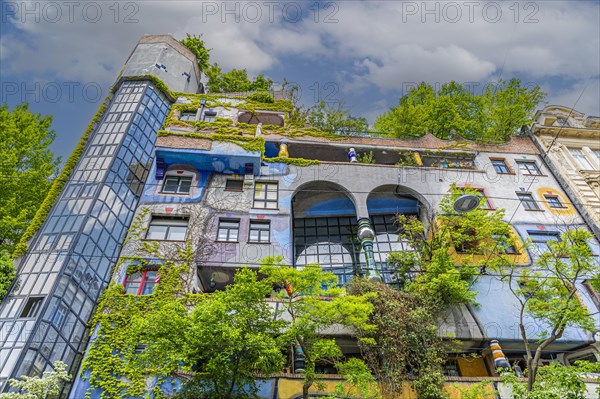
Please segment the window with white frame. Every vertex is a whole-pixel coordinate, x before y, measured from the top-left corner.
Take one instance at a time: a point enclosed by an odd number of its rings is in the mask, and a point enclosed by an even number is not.
[[[530,175],[542,175],[541,171],[539,167],[535,161],[517,161],[517,164],[520,170],[523,174]]]
[[[569,147],[569,151],[572,156],[576,161],[579,167],[580,167],[584,170],[592,170],[596,169],[594,167],[588,159],[582,149],[570,148]]]
[[[185,241],[188,227],[188,218],[184,217],[153,216],[147,232],[146,239],[153,240]]]
[[[190,176],[167,175],[164,179],[162,190],[162,193],[185,194],[189,194],[191,187],[193,178]]]
[[[218,224],[217,241],[225,241],[236,242],[238,241],[240,220],[231,219],[220,219]]]
[[[565,208],[565,206],[561,201],[559,196],[555,195],[544,195],[544,196],[549,207],[554,208]]]
[[[278,183],[274,182],[257,182],[255,185],[253,208],[271,209],[278,209]]]
[[[261,220],[253,221],[255,220],[250,221],[249,236],[248,242],[265,243],[270,243],[270,221],[265,221]]]

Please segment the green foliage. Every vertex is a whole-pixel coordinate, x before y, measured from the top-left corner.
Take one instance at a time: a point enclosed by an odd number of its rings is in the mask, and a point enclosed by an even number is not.
[[[0,252],[13,252],[35,216],[52,184],[52,178],[55,177],[60,159],[55,158],[49,147],[55,138],[55,132],[51,129],[52,117],[33,113],[28,109],[28,104],[24,103],[16,106],[10,111],[5,103],[0,108],[0,204]]]
[[[241,147],[246,151],[264,153],[265,140],[262,136],[256,137],[252,137],[232,135],[222,134],[212,134],[210,135],[197,133],[179,132],[175,132],[160,130],[157,135],[160,137],[171,136],[169,135],[203,139],[221,142],[229,142],[237,145]]]
[[[180,41],[187,48],[196,56],[198,65],[200,71],[203,72],[208,69],[209,65],[210,53],[211,50],[206,48],[204,41],[201,39],[202,35],[197,36],[195,35],[186,34],[186,38]]]
[[[77,145],[65,163],[63,169],[59,175],[52,183],[48,192],[43,201],[37,210],[33,219],[21,237],[13,252],[13,257],[18,257],[23,255],[27,250],[27,243],[35,234],[41,226],[52,208],[75,167],[79,159],[83,153],[90,135],[102,117],[107,107],[108,97],[100,106],[97,112],[86,129]]]
[[[362,154],[357,154],[357,159],[359,163],[368,164],[375,164],[376,162],[375,158],[374,157],[373,151],[369,151]]]
[[[263,103],[269,103],[271,104],[275,102],[273,96],[269,93],[265,91],[261,91],[263,92],[258,92],[250,94],[246,97],[247,99],[258,102]]]
[[[307,166],[320,164],[320,160],[309,160],[301,158],[288,158],[275,157],[271,158],[264,158],[262,161],[272,163],[285,163],[291,165],[302,167],[306,167]]]
[[[370,316],[369,323],[375,325],[377,329],[357,330],[357,335],[364,358],[386,395],[390,397],[397,395],[402,391],[402,383],[413,377],[413,386],[420,398],[446,398],[443,389],[444,379],[441,368],[446,356],[441,338],[439,336],[435,318],[437,302],[413,292],[395,290],[384,284],[356,278],[349,286],[349,293],[356,295],[368,295],[373,311]]]
[[[352,116],[349,110],[345,108],[343,103],[339,102],[335,104],[322,102],[305,110],[300,111],[294,114],[295,116],[291,121],[292,124],[299,126],[309,126],[326,133],[338,135],[343,135],[360,134],[368,130],[368,124],[365,118]]]
[[[490,398],[490,395],[495,395],[498,393],[493,387],[493,381],[481,381],[474,384],[470,384],[470,385],[466,387],[462,387],[457,384],[452,385],[454,389],[460,392],[460,399],[485,399]]]
[[[394,165],[399,166],[418,166],[418,163],[416,158],[413,152],[411,151],[400,151],[399,156],[400,154],[400,160]]]
[[[531,123],[536,106],[545,98],[545,94],[537,87],[531,89],[522,86],[518,78],[486,86],[482,94],[477,95],[469,91],[467,87],[453,82],[444,84],[437,93],[432,86],[422,82],[399,101],[399,105],[380,116],[375,123],[375,130],[386,133],[393,137],[406,138],[422,136],[427,130],[440,139],[453,139],[453,132],[464,138],[486,142],[504,142],[522,126]]]
[[[22,391],[19,393],[14,392],[6,393],[0,393],[0,399],[57,399],[63,385],[71,380],[71,377],[66,370],[67,368],[66,364],[60,361],[56,361],[53,365],[54,371],[46,371],[41,378],[37,377],[22,376],[21,380],[11,379],[9,381],[11,388]]]
[[[571,325],[589,331],[594,331],[594,321],[589,311],[578,299],[577,286],[582,278],[588,278],[596,282],[600,275],[600,270],[587,243],[593,238],[592,234],[584,229],[573,229],[563,233],[559,242],[549,242],[549,250],[541,254],[535,261],[536,269],[522,268],[512,264],[500,265],[494,270],[507,280],[509,288],[518,301],[520,331],[526,354],[527,370],[527,391],[534,392],[538,373],[542,370],[538,365],[543,352],[552,343],[563,336],[565,329]],[[533,337],[528,335],[526,315],[534,319],[538,324],[547,326],[547,330],[540,332]],[[538,345],[533,350],[531,342],[534,338]]]
[[[13,260],[9,254],[5,252],[0,252],[0,301],[5,297],[13,281],[16,276],[16,269]]]
[[[344,289],[337,287],[337,279],[333,273],[324,272],[319,265],[309,265],[300,270],[284,265],[281,257],[267,257],[261,261],[260,271],[270,283],[282,288],[275,296],[281,303],[281,311],[289,321],[279,338],[281,344],[299,346],[305,355],[305,375],[303,389],[303,397],[308,399],[308,390],[318,379],[315,369],[317,363],[324,362],[337,363],[341,357],[341,350],[334,340],[323,336],[323,331],[335,324],[341,324],[365,331],[373,331],[374,327],[367,321],[373,308],[366,295],[347,295]]]
[[[254,80],[249,80],[246,69],[233,69],[227,73],[223,73],[221,68],[216,63],[209,66],[206,72],[209,80],[207,86],[209,92],[214,93],[250,92],[251,91],[268,91],[273,83],[271,79],[266,78],[261,74],[257,76]]]
[[[592,370],[598,372],[597,364],[592,368],[588,367],[593,364],[583,364],[576,366],[565,366],[557,362],[552,362],[550,365],[539,368],[538,377],[530,390],[528,384],[511,373],[502,373],[502,382],[512,388],[512,394],[514,399],[583,399],[588,398],[586,386],[582,378],[585,372]]]
[[[381,399],[381,394],[377,382],[373,376],[370,368],[361,360],[356,358],[352,358],[345,362],[336,364],[338,370],[338,374],[343,375],[345,379],[343,382],[336,384],[334,393],[324,398],[326,399],[343,399],[355,397],[359,397],[363,399]]]
[[[189,325],[182,331],[186,341],[182,348],[185,364],[196,364],[195,375],[182,394],[183,397],[231,398],[254,395],[258,390],[256,374],[267,375],[282,369],[285,359],[275,338],[285,322],[274,320],[272,311],[264,298],[268,296],[272,288],[268,281],[257,281],[257,273],[246,268],[237,270],[234,284],[228,286],[226,290],[213,293],[194,308],[189,318]]]
[[[400,215],[398,219],[401,229],[401,237],[406,240],[415,251],[402,251],[390,254],[388,262],[395,266],[399,279],[405,282],[404,288],[410,292],[415,292],[435,300],[441,309],[450,304],[473,303],[476,293],[469,288],[481,269],[511,263],[506,253],[506,245],[516,245],[516,241],[511,235],[511,228],[503,222],[504,210],[489,211],[479,208],[463,214],[455,214],[453,203],[463,192],[482,196],[476,189],[459,189],[454,184],[440,203],[441,213],[434,219],[428,220],[428,232],[420,220],[410,216]],[[456,256],[455,250],[462,252],[459,260]]]
[[[145,234],[142,221],[147,212],[141,211],[133,222],[127,241],[138,246],[134,256],[121,257],[118,268],[126,263],[130,273],[149,267],[149,258],[154,266],[159,264],[160,283],[155,286],[152,294],[140,296],[124,294],[123,285],[113,283],[102,295],[92,321],[97,327],[97,334],[82,364],[82,374],[89,373],[90,388],[101,388],[103,398],[122,398],[125,392],[132,397],[166,397],[159,385],[170,378],[180,378],[186,382],[181,397],[227,398],[251,396],[257,389],[256,374],[271,374],[281,369],[284,358],[276,337],[282,326],[282,322],[274,320],[269,304],[264,300],[272,290],[270,283],[258,280],[256,272],[242,267],[236,274],[234,283],[224,291],[209,295],[187,293],[186,286],[190,273],[195,269],[195,255],[190,243],[173,248],[165,253],[165,248],[152,241],[139,241]],[[157,384],[149,391],[147,383],[152,378],[157,378]]]

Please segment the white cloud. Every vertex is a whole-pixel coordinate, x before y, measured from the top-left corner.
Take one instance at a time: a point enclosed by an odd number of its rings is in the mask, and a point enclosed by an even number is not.
[[[121,2],[116,16],[113,2],[94,2],[102,8],[102,16],[97,23],[86,22],[82,16],[83,2],[75,9],[74,22],[69,22],[66,14],[55,23],[45,14],[38,23],[32,16],[13,24],[14,30],[0,38],[2,72],[28,74],[33,77],[54,78],[109,84],[142,34],[171,33],[179,39],[187,33],[204,33],[204,39],[212,49],[212,58],[224,68],[247,68],[252,75],[286,63],[288,55],[333,62],[338,69],[335,74],[345,78],[341,93],[355,93],[373,85],[382,90],[401,90],[403,82],[429,81],[435,83],[454,79],[460,82],[485,82],[496,79],[500,69],[505,79],[519,73],[529,81],[547,82],[555,77],[568,78],[580,82],[599,73],[600,43],[599,6],[597,2],[563,1],[521,3],[502,2],[502,16],[493,23],[494,11],[487,2],[477,2],[471,16],[465,2],[457,2],[462,13],[459,19],[446,2],[430,2],[425,7],[434,13],[426,13],[421,2],[366,1],[340,1],[325,9],[324,2],[316,15],[314,2],[301,2],[285,9],[287,2],[278,3],[273,10],[260,1],[261,13],[258,19],[249,6],[250,2],[195,2],[185,1],[155,2]],[[590,108],[598,107],[599,95],[586,100]],[[553,93],[557,101],[571,99],[567,93]],[[304,20],[293,23],[298,7],[303,11]],[[28,7],[42,7],[46,3],[30,1]],[[224,4],[228,10],[240,11],[240,19],[223,9]],[[127,16],[139,22],[124,23]],[[521,7],[515,15],[514,3]],[[525,23],[527,18],[538,22]],[[89,18],[93,10],[88,8]]]

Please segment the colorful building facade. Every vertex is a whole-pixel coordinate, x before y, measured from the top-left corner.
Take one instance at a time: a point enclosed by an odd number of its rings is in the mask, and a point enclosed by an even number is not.
[[[231,284],[236,270],[244,265],[255,269],[266,256],[282,256],[288,264],[299,268],[315,263],[335,274],[342,285],[357,275],[376,276],[390,285],[400,284],[388,257],[391,252],[410,249],[400,236],[396,219],[398,214],[412,215],[423,220],[439,211],[439,203],[453,185],[478,190],[485,199],[481,204],[487,209],[506,209],[505,219],[520,242],[532,242],[532,246],[514,252],[515,261],[525,269],[566,230],[589,225],[530,137],[515,137],[502,145],[481,145],[466,141],[443,141],[429,134],[411,141],[362,135],[338,136],[288,124],[292,106],[285,92],[272,92],[273,101],[263,102],[255,97],[229,94],[198,94],[200,77],[193,55],[169,36],[143,37],[126,64],[107,109],[88,140],[85,151],[47,219],[32,241],[19,266],[19,281],[0,306],[0,322],[4,330],[0,361],[0,383],[5,384],[7,378],[41,373],[55,360],[65,360],[75,374],[88,342],[86,327],[99,295],[109,281],[124,285],[124,295],[149,295],[160,279],[152,265],[134,271],[117,259],[135,256],[140,242],[155,242],[168,253],[191,241],[196,250],[185,288],[191,292],[214,292]],[[496,375],[490,341],[498,340],[510,364],[524,362],[515,300],[504,281],[493,275],[481,275],[473,287],[479,306],[460,305],[449,310],[438,323],[441,337],[461,342],[443,369],[449,378],[468,383]],[[594,334],[577,328],[568,328],[564,335],[549,347],[542,362],[559,361],[568,364],[575,360],[599,357]],[[287,374],[264,382],[264,398],[295,398],[298,394],[298,378],[291,359]],[[578,287],[580,299],[594,316],[600,331],[598,294],[582,279]],[[341,328],[330,335],[345,342],[344,353],[350,357],[361,353],[350,331]],[[64,391],[73,399],[83,398],[88,389],[86,380],[79,378]],[[546,328],[528,318],[533,341]],[[357,155],[371,153],[375,163],[359,163]],[[598,241],[588,243],[597,262],[600,255]],[[132,234],[132,222],[143,236]],[[320,372],[333,374],[334,369],[323,367]]]

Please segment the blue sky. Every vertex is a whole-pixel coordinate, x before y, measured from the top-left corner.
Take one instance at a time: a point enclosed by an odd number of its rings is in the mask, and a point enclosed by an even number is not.
[[[367,117],[370,122],[397,102],[401,95],[421,80],[436,85],[452,80],[468,84],[477,92],[487,83],[518,77],[527,84],[539,84],[548,94],[547,102],[569,106],[590,115],[600,115],[600,1],[450,1],[432,2],[410,1],[335,1],[329,2],[279,1],[72,1],[2,1],[0,5],[0,67],[1,101],[12,106],[26,100],[35,112],[53,115],[57,139],[52,148],[65,158],[75,145],[140,36],[144,34],[171,34],[180,40],[187,33],[201,34],[212,51],[212,59],[225,68],[247,68],[251,75],[263,73],[279,83],[285,79],[297,83],[301,89],[301,102],[309,106],[320,100],[345,102],[354,114]]]

